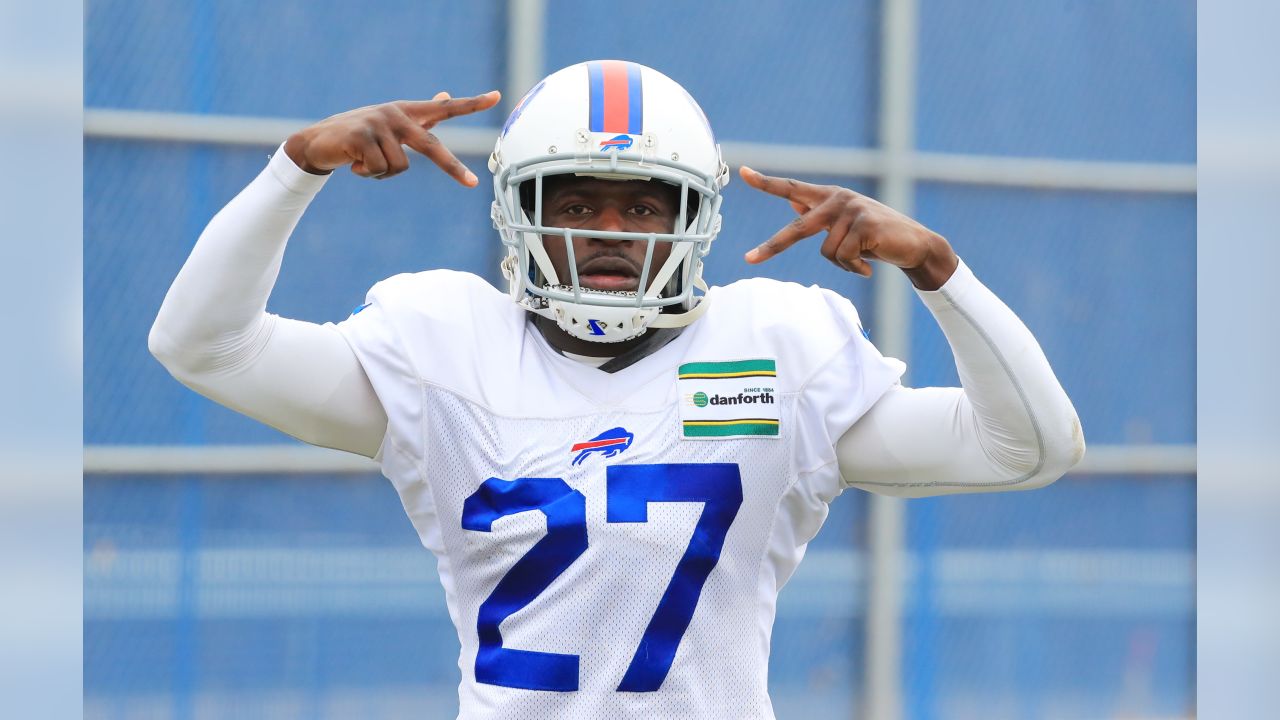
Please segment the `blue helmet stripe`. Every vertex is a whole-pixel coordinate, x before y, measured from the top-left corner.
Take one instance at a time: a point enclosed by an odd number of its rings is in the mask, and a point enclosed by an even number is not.
[[[643,134],[643,92],[641,70],[640,66],[634,63],[626,62],[628,81],[628,134]]]
[[[589,131],[594,132],[603,132],[604,118],[604,74],[602,64],[598,62],[588,62],[589,86]]]

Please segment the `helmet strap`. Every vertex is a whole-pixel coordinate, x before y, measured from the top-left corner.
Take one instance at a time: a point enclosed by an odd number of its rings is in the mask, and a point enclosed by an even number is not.
[[[526,239],[525,244],[528,251],[535,263],[537,268],[541,270],[547,283],[553,285],[562,284],[544,247],[542,237],[534,233],[525,232]]]
[[[702,295],[691,309],[683,313],[661,313],[649,323],[648,328],[671,328],[687,326],[703,315],[709,307],[709,301],[707,295]],[[708,287],[699,275],[693,279],[693,285],[705,293]]]

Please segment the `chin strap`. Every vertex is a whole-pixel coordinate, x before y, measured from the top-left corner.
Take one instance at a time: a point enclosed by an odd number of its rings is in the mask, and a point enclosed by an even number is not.
[[[673,328],[687,326],[703,315],[707,310],[709,303],[709,297],[705,294],[709,288],[700,276],[693,279],[693,286],[704,293],[693,308],[683,313],[675,314],[660,314],[647,325],[651,328]]]
[[[660,313],[646,325],[646,329],[671,328],[679,328],[687,326],[703,315],[708,308],[709,297],[705,294],[700,297],[697,305],[690,310],[679,314]],[[537,307],[527,299],[517,303],[530,313],[546,318],[558,324],[558,320],[554,310],[549,306]],[[700,276],[693,281],[694,286],[706,293],[709,288]]]

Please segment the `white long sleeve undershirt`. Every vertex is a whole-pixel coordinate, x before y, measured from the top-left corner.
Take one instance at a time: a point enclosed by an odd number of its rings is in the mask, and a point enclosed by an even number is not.
[[[1016,315],[973,275],[964,262],[938,291],[916,291],[943,331],[952,351],[963,388],[895,388],[883,396],[836,444],[843,478],[853,487],[900,497],[1037,488],[1052,482],[1081,460],[1085,444],[1077,414],[1034,337]]]
[[[265,170],[210,221],[167,294],[149,336],[149,349],[175,378],[209,398],[311,444],[346,450],[373,458],[379,448],[387,423],[386,415],[356,357],[336,327],[282,318],[264,311],[279,272],[287,239],[310,203],[328,178],[300,171],[281,148]]]
[[[265,170],[210,221],[167,295],[149,336],[149,349],[178,380],[210,398],[309,443],[374,457],[385,433],[387,418],[353,351],[335,327],[281,318],[265,311],[289,235],[328,177],[304,173],[280,150]],[[878,493],[912,497],[939,494],[1038,487],[1054,480],[1080,459],[1085,446],[1076,414],[1029,329],[962,264],[938,292],[917,292],[937,320],[952,347],[963,388],[890,389],[836,444],[842,475],[850,485]]]

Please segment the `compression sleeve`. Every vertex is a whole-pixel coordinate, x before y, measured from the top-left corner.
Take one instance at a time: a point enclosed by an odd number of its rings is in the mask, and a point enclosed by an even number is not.
[[[211,399],[309,443],[350,451],[371,457],[377,453],[386,428],[387,418],[358,360],[333,324],[317,325],[267,314],[266,304],[277,277],[288,238],[307,207],[329,177],[305,173],[292,162],[281,147],[260,175],[210,221],[168,292],[148,337],[149,349],[176,379]]]
[[[951,278],[937,291],[916,291],[943,331],[952,350],[963,388],[892,388],[840,438],[836,446],[842,475],[849,486],[883,494],[904,497],[1035,488],[1051,483],[1079,461],[1084,451],[1084,439],[1077,414],[1034,337],[1016,315],[974,276],[963,260]]]

